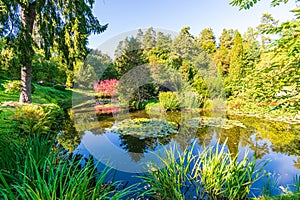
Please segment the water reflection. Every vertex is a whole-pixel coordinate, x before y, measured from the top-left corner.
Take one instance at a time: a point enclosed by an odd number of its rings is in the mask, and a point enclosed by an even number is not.
[[[127,172],[140,172],[142,163],[155,159],[151,152],[156,152],[166,146],[176,143],[183,149],[190,146],[193,141],[197,140],[197,148],[200,149],[205,146],[215,145],[218,142],[223,145],[227,139],[226,145],[228,149],[233,155],[239,152],[244,152],[250,149],[250,155],[255,155],[259,161],[271,160],[271,161],[266,167],[266,171],[277,176],[279,185],[284,185],[291,184],[295,175],[300,173],[300,146],[299,125],[289,125],[281,122],[269,121],[252,117],[230,116],[226,116],[224,112],[207,112],[200,114],[213,117],[226,117],[232,120],[238,120],[244,124],[247,128],[237,127],[226,129],[211,127],[198,128],[189,124],[189,120],[200,115],[199,113],[188,112],[172,112],[156,114],[148,114],[142,111],[130,113],[130,118],[134,118],[139,117],[144,118],[155,117],[176,123],[179,133],[160,138],[155,138],[141,139],[131,136],[127,136],[106,132],[104,128],[110,128],[116,121],[114,115],[103,115],[97,116],[92,112],[85,112],[78,110],[73,113],[77,114],[75,125],[78,132],[74,131],[74,136],[71,132],[65,132],[65,138],[61,140],[68,149],[73,150],[81,138],[81,146],[94,154],[97,159],[102,161],[102,163],[111,162],[111,160],[101,160],[106,155],[114,160],[119,167],[125,163],[126,167],[118,169]],[[261,189],[269,180],[263,179],[254,186]],[[278,194],[280,190],[274,190],[274,194]],[[125,173],[122,173],[123,178]]]

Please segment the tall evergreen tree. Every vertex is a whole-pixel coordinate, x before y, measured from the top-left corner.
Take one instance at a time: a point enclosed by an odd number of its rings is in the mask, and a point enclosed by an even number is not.
[[[194,36],[188,31],[190,31],[190,27],[184,27],[180,32],[180,33],[173,41],[172,49],[174,52],[175,53],[183,58],[189,58],[194,56],[196,52],[195,51],[195,43]]]
[[[219,39],[220,39],[220,43],[219,46],[223,46],[228,49],[231,49],[234,43],[234,41],[235,33],[233,29],[223,29],[223,30]]]
[[[123,75],[130,70],[135,67],[145,63],[145,59],[143,55],[143,51],[141,47],[142,44],[135,37],[131,36],[132,37],[127,37],[122,41],[120,41],[115,52],[115,57],[116,55],[115,61],[114,63],[117,68],[118,74],[119,77]]]
[[[142,38],[142,47],[144,50],[144,55],[147,55],[150,50],[155,47],[156,43],[156,33],[154,29],[152,28],[154,27],[149,27],[146,31]]]
[[[210,28],[205,28],[200,32],[200,36],[199,41],[200,45],[208,54],[212,54],[216,52],[217,47],[216,46],[216,40],[212,29]]]
[[[261,45],[263,49],[265,49],[269,46],[272,41],[271,35],[266,33],[263,33],[264,30],[272,29],[278,25],[278,21],[274,19],[272,15],[267,13],[264,13],[261,18],[261,23],[257,28],[259,32],[260,30],[261,41]]]
[[[35,44],[34,39],[34,26],[38,34],[41,47],[44,51],[47,59],[51,57],[51,51],[53,46],[57,46],[59,51],[64,59],[68,66],[69,70],[73,69],[77,59],[83,59],[87,53],[87,37],[92,33],[101,33],[106,29],[107,25],[101,26],[98,20],[92,13],[93,0],[76,0],[72,1],[62,0],[15,0],[9,1],[5,0],[1,0],[0,27],[0,37],[5,37],[15,49],[18,53],[21,67],[21,82],[22,88],[20,96],[20,102],[31,103],[31,85],[32,63],[33,57],[35,52],[33,48]]]
[[[229,74],[229,78],[233,79],[237,79],[241,77],[242,73],[243,61],[243,44],[241,35],[237,30],[235,33],[234,44],[231,51],[230,60]]]

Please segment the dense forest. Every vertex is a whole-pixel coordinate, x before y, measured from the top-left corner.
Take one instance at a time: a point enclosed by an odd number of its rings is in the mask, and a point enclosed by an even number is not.
[[[0,192],[0,198],[9,199],[125,199],[131,197],[162,199],[189,199],[187,191],[199,199],[251,199],[252,185],[262,177],[272,178],[263,170],[267,163],[264,159],[271,154],[285,156],[299,169],[300,77],[300,8],[293,9],[294,18],[281,23],[268,12],[262,15],[256,27],[249,27],[245,33],[225,27],[218,38],[212,28],[208,27],[193,35],[190,26],[184,26],[176,36],[152,27],[136,30],[135,34],[124,37],[115,48],[114,55],[108,55],[101,49],[88,49],[88,42],[90,34],[100,34],[110,27],[102,23],[93,15],[94,0],[14,1],[0,0]],[[85,136],[92,132],[96,142],[97,136],[113,137],[112,142],[120,143],[118,147],[137,164],[149,150],[163,149],[172,142],[178,143],[181,150],[167,151],[166,158],[158,157],[166,164],[165,168],[154,167],[138,177],[140,182],[132,185],[114,180],[115,172],[109,167],[99,170],[92,154],[88,157],[75,152]],[[285,195],[278,197],[298,199],[300,192],[300,179],[297,175],[293,180],[293,188],[280,188]],[[258,0],[232,0],[229,4],[244,10],[254,6]],[[123,113],[124,107],[134,114],[120,121],[116,113]],[[276,184],[272,188],[259,194],[262,199],[271,197]],[[272,0],[270,5],[277,6],[288,0]],[[250,148],[240,160],[240,148]],[[214,147],[208,146],[218,139]],[[260,166],[256,159],[263,159]]]
[[[85,61],[76,59],[73,71],[69,69],[63,58],[53,49],[53,55],[50,59],[46,59],[41,48],[35,46],[35,53],[32,64],[32,78],[33,82],[43,81],[44,85],[55,83],[72,87],[74,83],[88,80],[93,81],[109,79],[119,79],[130,70],[137,66],[145,64],[160,64],[177,70],[199,95],[201,102],[213,95],[209,89],[211,84],[208,79],[204,80],[200,70],[218,71],[216,77],[221,78],[223,85],[230,107],[242,109],[246,112],[257,109],[266,111],[275,110],[297,114],[299,110],[299,79],[300,75],[299,68],[299,23],[296,19],[279,24],[271,15],[266,13],[261,18],[261,23],[256,27],[249,27],[246,33],[241,34],[238,30],[224,29],[217,43],[213,30],[209,28],[202,30],[197,37],[190,33],[190,27],[184,27],[175,38],[161,32],[157,32],[151,27],[144,32],[140,29],[135,36],[127,37],[116,47],[114,60],[107,55],[98,50],[91,50]],[[7,48],[6,39],[1,39],[1,74],[14,79],[19,79],[20,71],[16,66],[20,66],[20,59],[12,48]],[[152,97],[144,97],[153,99],[158,92],[152,87]],[[80,72],[75,81],[74,76],[80,69],[85,72]],[[36,41],[40,38],[36,35]],[[82,66],[84,61],[86,65]]]

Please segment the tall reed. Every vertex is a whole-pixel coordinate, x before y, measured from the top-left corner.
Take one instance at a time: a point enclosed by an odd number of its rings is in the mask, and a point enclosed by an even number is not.
[[[145,174],[139,177],[144,181],[142,183],[147,189],[141,194],[148,197],[152,197],[156,199],[230,199],[248,199],[250,195],[250,190],[252,186],[262,175],[262,171],[266,163],[261,164],[257,164],[256,159],[250,159],[248,153],[245,153],[243,157],[239,160],[240,152],[233,156],[229,151],[225,151],[226,142],[221,146],[218,142],[215,147],[204,148],[201,152],[193,153],[194,145],[186,149],[182,152],[178,149],[175,148],[166,150],[165,158],[157,155],[164,166],[163,168],[159,169],[159,165],[152,164],[152,170]]]
[[[150,172],[137,177],[143,180],[141,184],[147,189],[140,195],[149,197],[150,196],[156,199],[162,199],[171,200],[175,199],[179,200],[184,199],[188,192],[192,184],[191,181],[191,171],[193,162],[195,158],[192,153],[192,149],[187,149],[181,152],[179,148],[175,146],[175,148],[165,149],[165,155],[163,156],[157,155],[161,163],[164,167],[159,170],[160,166],[158,164],[150,163]]]
[[[37,200],[76,199],[80,200],[89,199],[120,199],[129,195],[133,187],[123,188],[120,182],[109,182],[110,174],[111,170],[107,168],[98,173],[95,163],[93,159],[86,159],[76,156],[71,156],[62,152],[61,150],[57,151],[54,150],[54,142],[48,140],[48,138],[35,137],[25,145],[26,150],[19,149],[15,149],[16,154],[20,153],[24,155],[24,158],[19,157],[15,160],[11,160],[16,166],[13,170],[7,169],[0,169],[0,199],[16,199]]]

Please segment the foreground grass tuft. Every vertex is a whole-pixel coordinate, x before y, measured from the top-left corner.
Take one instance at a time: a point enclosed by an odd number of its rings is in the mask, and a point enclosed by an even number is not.
[[[105,169],[98,173],[95,163],[93,159],[85,159],[80,157],[62,153],[61,149],[55,150],[54,140],[49,141],[48,137],[35,136],[31,139],[28,139],[24,145],[10,145],[10,154],[8,151],[1,155],[1,160],[8,160],[11,162],[1,162],[0,179],[0,199],[42,199],[46,200],[53,199],[76,199],[80,200],[87,199],[120,199],[126,197],[131,192],[132,187],[123,189],[120,182],[109,182],[110,174],[110,169]]]

